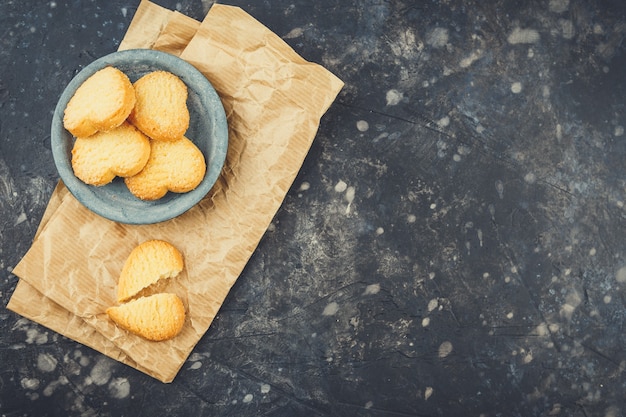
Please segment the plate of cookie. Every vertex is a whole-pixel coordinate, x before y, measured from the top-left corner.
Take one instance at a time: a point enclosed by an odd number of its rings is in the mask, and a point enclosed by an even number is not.
[[[53,115],[51,130],[51,144],[54,161],[61,179],[68,189],[86,208],[103,217],[116,222],[130,224],[147,224],[163,222],[183,214],[203,199],[215,184],[222,170],[228,146],[228,128],[224,108],[216,91],[208,79],[188,62],[168,53],[145,49],[135,49],[111,53],[96,60],[80,71],[70,82],[61,95]]]

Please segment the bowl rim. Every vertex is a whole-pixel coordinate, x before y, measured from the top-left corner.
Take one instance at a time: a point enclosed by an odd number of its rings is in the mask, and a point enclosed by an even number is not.
[[[174,55],[160,51],[148,49],[132,49],[110,53],[98,58],[79,71],[65,87],[56,105],[52,119],[51,130],[51,146],[54,162],[61,179],[72,195],[84,206],[91,211],[105,218],[116,222],[128,224],[151,224],[166,221],[179,216],[193,207],[207,195],[221,174],[226,157],[228,145],[228,127],[223,104],[211,82],[196,68],[188,62]],[[76,177],[71,166],[71,149],[75,138],[63,126],[63,114],[68,102],[78,87],[90,76],[97,71],[107,66],[132,67],[133,60],[148,67],[148,71],[161,70],[172,72],[184,81],[191,95],[197,96],[197,100],[187,100],[190,113],[201,111],[199,117],[209,117],[205,121],[209,126],[205,147],[198,146],[204,155],[207,167],[203,180],[194,190],[180,194],[169,192],[161,200],[145,201],[132,196],[118,176],[113,182],[103,186],[94,186],[86,184]],[[203,109],[197,109],[192,106],[198,100]],[[128,70],[123,70],[133,82],[133,74]],[[186,136],[198,145],[198,139]]]

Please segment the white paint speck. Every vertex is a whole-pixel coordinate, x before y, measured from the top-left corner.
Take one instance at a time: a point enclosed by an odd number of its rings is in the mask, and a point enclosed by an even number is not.
[[[112,360],[105,357],[100,357],[94,365],[90,373],[90,378],[92,383],[99,386],[105,385],[111,378],[113,362]]]
[[[429,34],[426,39],[426,43],[431,46],[435,48],[441,48],[447,45],[449,38],[449,33],[447,29],[438,27],[432,30]]]
[[[378,227],[375,232],[377,234],[375,235],[380,235],[384,234],[384,228],[380,227]]]
[[[58,386],[66,385],[70,382],[69,381],[66,376],[60,376],[58,380],[51,381],[43,390],[42,393],[45,397],[49,397],[54,394],[55,391]]]
[[[522,357],[522,363],[525,364],[531,363],[533,359],[533,355],[531,351],[527,351],[523,350],[521,351]]]
[[[443,116],[445,117],[440,118],[437,122],[438,127],[443,128],[444,128],[450,125],[450,120],[448,116]]]
[[[376,284],[371,284],[366,287],[364,293],[364,295],[372,295],[377,294],[379,293],[381,288],[379,283],[374,283]]]
[[[334,302],[332,302],[325,306],[325,307],[322,313],[323,316],[331,316],[335,315],[338,311],[339,307],[338,303]]]
[[[530,172],[525,175],[524,179],[527,183],[531,184],[535,183],[536,179],[536,177],[534,173]]]
[[[421,323],[422,327],[428,327],[430,323],[430,318],[428,317],[424,317],[426,318],[423,318]]]
[[[437,299],[435,298],[436,299],[431,299],[428,304],[428,311],[431,312],[437,308],[439,304]]]
[[[345,192],[347,188],[347,184],[342,180],[341,180],[339,181],[338,181],[334,188],[335,191],[340,193]]]
[[[22,388],[30,390],[35,390],[39,388],[40,383],[39,379],[33,378],[22,378],[20,381]]]
[[[614,132],[614,136],[618,137],[623,135],[624,133],[624,127],[620,125],[619,125],[615,127]]]
[[[545,99],[549,99],[551,95],[551,91],[550,87],[546,85],[542,87],[542,97]]]
[[[605,304],[610,304],[612,300],[612,296],[610,295],[605,295],[603,298],[604,305]]]
[[[58,362],[56,358],[51,355],[47,353],[39,353],[37,360],[37,367],[40,371],[45,372],[51,372],[55,370]]]
[[[262,384],[261,383],[260,391],[262,394],[266,394],[270,392],[271,388],[272,387],[268,384],[264,384],[266,383]]]
[[[571,319],[576,307],[568,303],[566,303],[561,306],[560,312],[559,312],[561,317],[567,319]]]
[[[121,10],[122,16],[125,18],[127,15],[127,11],[128,11],[126,7],[122,7]]]
[[[473,51],[471,54],[460,61],[459,66],[462,68],[467,68],[470,66],[477,60],[481,57],[481,55],[480,51]]]
[[[363,120],[360,120],[356,122],[356,128],[361,132],[365,132],[369,129],[369,125],[367,121]]]
[[[514,313],[513,312],[509,312],[509,314],[508,312],[506,316],[508,320],[512,319],[514,317]]]
[[[461,157],[460,155],[455,153],[452,158],[454,162],[459,162],[461,161]]]
[[[624,266],[619,269],[616,274],[616,281],[620,283],[626,283],[626,266]]]
[[[392,89],[386,92],[386,101],[388,106],[394,106],[398,104],[402,101],[403,97],[403,93],[395,89]]]
[[[367,401],[364,406],[365,409],[371,409],[373,406],[373,402],[371,401]]]
[[[548,328],[546,324],[547,323],[542,323],[536,327],[535,330],[536,334],[539,336],[545,336],[549,335]]]
[[[438,353],[439,358],[444,358],[448,356],[452,351],[453,350],[453,346],[451,342],[447,341],[445,341],[439,346]]]
[[[576,290],[572,289],[568,293],[566,297],[566,302],[571,305],[575,307],[577,307],[583,302],[582,297],[580,293]]]
[[[253,395],[251,394],[246,394],[243,399],[243,403],[248,403],[252,402],[253,398]]]
[[[346,189],[346,193],[344,198],[349,205],[354,201],[355,195],[355,188],[351,186]]]
[[[127,378],[119,377],[121,378],[115,378],[109,383],[108,387],[109,393],[113,398],[118,399],[123,399],[128,397],[130,393],[130,384]]]
[[[415,223],[416,221],[416,216],[412,214],[409,214],[407,217],[407,222],[410,223]]]
[[[53,1],[49,3],[50,8],[56,8],[57,4],[55,1]]]
[[[306,191],[310,189],[310,183],[309,183],[305,181],[305,182],[302,183],[299,188],[299,191]]]
[[[591,256],[595,256],[597,253],[597,252],[596,248],[591,248],[589,251],[589,255]]]
[[[22,212],[15,221],[14,226],[16,226],[26,221],[27,219],[27,215],[23,212]]]
[[[529,29],[515,28],[511,34],[509,35],[507,39],[510,44],[530,44],[538,42],[540,38],[539,33],[533,29]]]
[[[512,83],[510,88],[512,93],[517,94],[519,94],[522,90],[522,84],[519,82],[515,82],[513,83]]]
[[[297,38],[303,35],[304,34],[304,30],[300,27],[293,28],[290,32],[283,36],[284,39],[292,39]]]
[[[189,367],[190,370],[196,370],[201,368],[202,366],[202,362],[200,361],[194,361],[196,362],[192,362],[192,363]]]
[[[26,337],[27,335],[26,343],[31,344],[41,345],[47,343],[48,341],[48,337],[47,333],[43,333],[39,332],[36,328],[31,328],[26,330]]]
[[[427,400],[432,396],[433,392],[433,388],[431,387],[426,387],[424,393],[424,400]]]

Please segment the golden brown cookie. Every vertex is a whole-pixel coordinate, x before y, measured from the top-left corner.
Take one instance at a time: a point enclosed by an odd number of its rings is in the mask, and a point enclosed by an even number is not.
[[[122,124],[128,117],[136,102],[134,87],[127,76],[117,68],[111,67],[105,67],[87,78],[78,88],[68,103],[64,112],[63,125],[74,137],[87,137],[99,131],[108,131]]]
[[[140,244],[132,250],[124,264],[119,279],[117,300],[121,303],[135,297],[143,290],[158,283],[159,281],[176,277],[183,269],[184,263],[182,254],[170,243],[160,240],[150,240]]]
[[[182,80],[172,73],[165,71],[155,71],[145,75],[134,83],[137,100],[136,104],[129,116],[129,121],[154,140],[171,141],[180,139],[188,129],[190,118],[186,102],[188,93],[187,87]]]
[[[150,140],[142,133],[133,126],[127,123],[121,125],[111,130],[100,132],[85,138],[77,138],[73,146],[71,163],[75,175],[82,181],[88,184],[100,186],[110,183],[116,176],[125,177],[135,175],[143,169],[149,159],[150,153]]]
[[[160,293],[149,296],[139,298],[118,306],[111,307],[106,310],[107,315],[119,326],[148,340],[155,341],[161,341],[170,339],[174,337],[182,330],[185,319],[185,309],[182,301],[176,294],[168,293]]]
[[[169,191],[177,193],[189,192],[197,187],[203,179],[206,172],[206,163],[202,153],[193,142],[183,136],[180,140],[172,141],[151,141],[151,150],[150,157],[143,170],[134,176],[125,178],[125,183],[132,194],[143,200],[155,200],[161,198]]]

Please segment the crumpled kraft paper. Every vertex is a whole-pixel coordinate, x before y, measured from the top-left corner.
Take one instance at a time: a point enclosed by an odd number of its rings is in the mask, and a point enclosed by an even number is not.
[[[316,133],[321,118],[343,86],[340,80],[321,66],[304,60],[276,35],[238,7],[214,4],[202,22],[142,0],[119,49],[152,48],[178,55],[200,69],[214,85],[225,107],[229,126],[229,148],[224,168],[216,185],[198,205],[176,219],[152,225],[125,225],[109,221],[87,210],[60,184],[55,189],[32,246],[13,271],[20,279],[7,308],[165,382],[171,382],[195,345],[208,329],[230,289],[242,271],[283,200],[303,162]],[[179,294],[186,305],[187,319],[181,334],[166,342],[150,342],[119,329],[106,317],[105,308],[115,304],[117,280],[125,259],[135,246],[148,239],[165,239],[180,249],[185,259],[185,270],[164,289]]]

